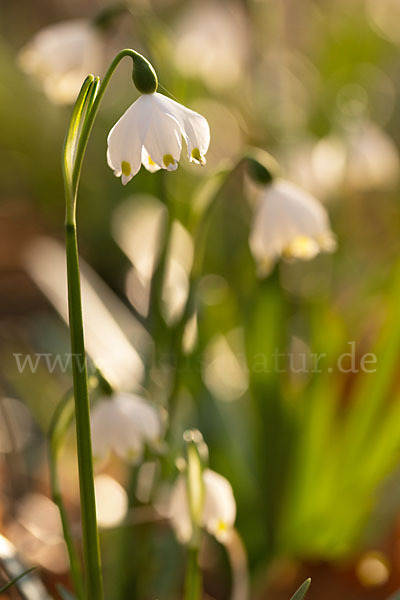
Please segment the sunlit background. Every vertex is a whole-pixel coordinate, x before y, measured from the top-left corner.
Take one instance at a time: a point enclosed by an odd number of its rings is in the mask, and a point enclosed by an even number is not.
[[[10,553],[16,551],[25,566],[37,565],[39,576],[56,599],[56,583],[70,584],[60,519],[50,493],[47,436],[55,407],[71,387],[71,366],[51,363],[53,355],[69,353],[63,237],[64,208],[61,151],[72,103],[87,72],[102,75],[116,51],[129,46],[145,54],[157,68],[160,90],[207,117],[211,130],[211,144],[204,169],[182,160],[177,172],[140,173],[124,188],[106,164],[106,134],[136,96],[128,62],[122,64],[107,92],[89,144],[82,175],[78,208],[87,352],[112,386],[144,394],[163,408],[168,435],[157,459],[146,450],[140,465],[132,466],[114,455],[96,464],[96,490],[107,600],[181,599],[185,552],[169,522],[167,500],[184,429],[199,428],[209,448],[210,467],[230,480],[237,503],[236,530],[225,546],[206,534],[201,555],[207,600],[286,600],[306,577],[312,576],[309,600],[386,600],[400,585],[400,396],[398,363],[400,351],[400,159],[400,0],[132,0],[125,5],[85,0],[22,0],[1,3],[0,40],[0,532],[0,571],[4,571]],[[277,158],[282,176],[317,197],[328,210],[338,249],[308,261],[282,261],[270,275],[261,279],[248,242],[254,202],[252,184],[240,171],[226,185],[210,216],[195,314],[188,320],[183,337],[184,353],[176,365],[178,325],[187,300],[194,257],[193,227],[204,181],[220,168],[230,168],[248,145],[263,148]],[[79,501],[74,434],[70,429],[61,458],[61,484],[74,535],[79,540]],[[57,30],[47,35],[48,66],[38,65],[36,33],[49,25],[75,20],[76,42],[57,50]],[[90,45],[81,71],[61,75],[63,61],[79,51],[80,37],[90,32]],[[376,356],[368,371],[361,369],[363,357]],[[151,294],[153,280],[158,280],[159,298]],[[20,368],[28,354],[35,366]],[[325,355],[313,370],[314,354]],[[3,597],[18,598],[16,590]]]

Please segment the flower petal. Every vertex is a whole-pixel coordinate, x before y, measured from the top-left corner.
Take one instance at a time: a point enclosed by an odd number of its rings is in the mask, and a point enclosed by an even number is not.
[[[115,412],[113,409],[113,404],[107,400],[101,400],[96,403],[91,412],[91,424],[92,448],[94,457],[99,460],[105,460],[109,455],[112,445],[112,434],[118,426],[118,424],[115,419]]]
[[[205,163],[204,155],[208,148],[210,140],[210,134],[208,124],[205,118],[161,94],[155,93],[142,95],[124,114],[109,133],[108,140],[107,160],[109,165],[114,171],[116,176],[121,176],[122,183],[126,184],[139,171],[141,162],[149,172],[155,172],[161,168],[171,171],[176,170],[182,149],[182,136],[185,139],[190,160],[201,164]]]
[[[184,476],[180,475],[175,483],[171,494],[169,508],[169,515],[176,534],[179,541],[184,544],[189,542],[192,536],[192,527],[188,503],[187,490],[187,484]]]
[[[160,413],[154,406],[141,397],[130,394],[119,394],[108,398],[100,399],[95,405],[91,414],[91,421],[93,448],[93,455],[104,460],[112,450],[120,457],[133,463],[138,462],[142,456],[144,442],[149,442],[156,446],[162,436],[163,430]]]
[[[191,161],[202,164],[205,162],[205,155],[209,147],[210,141],[210,129],[207,121],[203,116],[196,112],[191,110],[166,96],[156,93],[157,100],[163,107],[166,112],[174,117],[180,126],[182,135],[187,145],[188,156]]]
[[[137,101],[131,105],[114,126],[109,133],[107,140],[108,145],[107,152],[107,160],[108,164],[114,171],[115,176],[120,176],[124,185],[130,181],[139,170],[141,165],[142,147],[140,132],[142,127],[140,106]]]
[[[214,535],[219,541],[224,542],[228,539],[235,522],[236,516],[236,504],[232,488],[228,480],[221,475],[207,468],[203,474],[205,490],[205,499],[203,515],[203,519],[204,525],[209,532]]]
[[[161,169],[161,167],[157,165],[154,161],[150,156],[145,148],[143,146],[142,151],[141,159],[142,163],[147,170],[152,173],[156,172]]]
[[[163,104],[158,101],[157,94],[150,94],[152,95],[142,96],[138,101],[143,112],[141,133],[143,146],[148,154],[156,165],[167,170],[176,170],[182,147],[180,126],[176,119],[170,114],[164,111]]]
[[[313,258],[322,250],[333,251],[335,247],[335,240],[330,228],[328,214],[324,206],[319,203],[314,197],[287,181],[278,179],[265,188],[255,215],[249,241],[251,249],[261,268],[260,271],[266,273],[278,257],[282,256],[307,260]],[[264,268],[268,264],[268,269]]]
[[[143,440],[150,442],[156,442],[162,437],[162,424],[159,412],[152,404],[139,396],[131,394],[120,394],[116,396],[114,401],[117,406],[120,413],[124,419],[129,420],[137,433]]]

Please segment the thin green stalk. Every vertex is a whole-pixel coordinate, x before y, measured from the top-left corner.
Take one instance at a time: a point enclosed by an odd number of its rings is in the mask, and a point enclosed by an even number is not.
[[[194,257],[193,264],[189,278],[189,294],[182,315],[172,329],[171,336],[171,348],[172,354],[175,358],[175,368],[173,381],[169,397],[169,415],[171,422],[175,409],[177,395],[181,386],[180,374],[184,357],[182,350],[183,339],[187,322],[196,310],[196,296],[198,283],[203,273],[203,265],[207,239],[208,226],[217,201],[222,195],[232,178],[245,163],[246,157],[240,157],[230,170],[224,169],[214,175],[214,180],[198,198],[202,210],[192,215],[191,229],[194,240]]]
[[[72,223],[66,223],[66,246],[69,314],[75,405],[80,492],[83,542],[83,553],[85,569],[85,588],[87,600],[103,600],[103,591],[99,539],[97,525],[93,468],[91,438],[89,401],[86,360],[84,340],[78,255],[76,225]]]
[[[84,157],[91,130],[101,102],[111,77],[119,63],[125,56],[129,56],[134,64],[132,79],[138,90],[143,93],[153,93],[157,88],[157,77],[153,68],[148,61],[134,50],[126,49],[118,53],[112,62],[102,82],[90,75],[86,78],[74,108],[64,147],[63,160],[63,172],[65,187],[66,209],[66,217],[65,221],[69,316],[72,356],[78,459],[82,526],[83,552],[85,571],[85,600],[103,600],[103,590],[99,538],[97,525],[93,468],[90,421],[90,412],[83,324],[76,222],[76,204],[79,181]]]
[[[71,533],[67,514],[62,497],[57,469],[56,458],[51,451],[49,463],[50,467],[50,483],[52,491],[52,497],[54,502],[59,510],[63,532],[63,535],[67,550],[71,572],[71,575],[75,593],[79,599],[83,599],[83,585],[79,559],[75,548]]]
[[[166,216],[164,229],[162,233],[162,248],[157,265],[152,276],[150,294],[148,317],[148,329],[155,339],[164,338],[168,328],[161,313],[162,301],[162,295],[166,271],[166,264],[174,218],[169,207],[166,212]],[[162,172],[159,177],[163,180],[165,176]]]
[[[63,502],[58,472],[58,461],[61,448],[65,433],[72,420],[74,413],[72,404],[73,398],[69,392],[61,402],[55,414],[49,433],[49,460],[50,482],[53,500],[57,506],[59,511],[62,525],[64,540],[66,544],[69,559],[72,581],[74,586],[74,590],[79,600],[84,599],[84,592],[83,581],[80,562],[78,555],[71,533],[67,512]]]
[[[187,565],[184,595],[184,600],[200,600],[202,591],[202,577],[198,562],[199,549],[196,547],[188,547]]]

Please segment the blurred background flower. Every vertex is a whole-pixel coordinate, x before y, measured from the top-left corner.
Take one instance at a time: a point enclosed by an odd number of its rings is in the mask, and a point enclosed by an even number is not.
[[[255,213],[249,240],[250,247],[258,263],[259,273],[263,275],[268,274],[272,269],[276,260],[281,256],[288,259],[299,259],[308,260],[313,258],[321,251],[333,251],[336,245],[333,233],[330,229],[328,215],[324,207],[313,197],[291,183],[278,178],[260,190],[258,204]]]
[[[145,444],[151,444],[154,448],[160,445],[163,430],[162,419],[157,409],[144,399],[138,396],[126,394],[114,394],[113,396],[98,399],[91,413],[92,445],[95,459],[107,459],[111,451],[115,451],[118,456],[132,462],[138,462],[142,456]]]
[[[204,490],[204,504],[201,522],[205,529],[218,540],[222,543],[228,542],[231,536],[236,516],[236,505],[232,489],[228,481],[223,477],[210,469],[206,469],[203,473]],[[170,500],[169,515],[179,539],[182,543],[188,543],[192,536],[192,528],[189,511],[187,492],[187,484],[185,476],[181,475],[177,480],[172,491]]]
[[[88,73],[97,73],[103,71],[104,50],[101,32],[96,28],[94,23],[81,19],[63,21],[47,27],[35,34],[32,40],[25,45],[21,50],[18,57],[19,64],[24,71],[38,79],[49,98],[56,103],[69,104],[74,102],[84,79]]]

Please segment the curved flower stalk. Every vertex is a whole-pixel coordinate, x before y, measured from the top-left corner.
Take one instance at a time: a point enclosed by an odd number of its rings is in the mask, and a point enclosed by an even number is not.
[[[251,250],[258,264],[260,275],[267,275],[279,257],[308,260],[313,258],[321,251],[332,252],[336,247],[335,239],[330,227],[328,214],[325,208],[312,196],[291,183],[282,179],[274,179],[271,184],[264,187],[260,194],[259,204],[255,212],[249,240]]]
[[[98,72],[102,70],[104,57],[104,41],[100,30],[92,23],[84,18],[64,21],[50,25],[39,31],[20,51],[18,57],[19,65],[26,73],[35,77],[41,84],[45,93],[51,101],[57,104],[69,104],[73,102],[78,94],[83,80],[90,71]]]
[[[63,161],[63,170],[66,204],[66,243],[69,319],[70,326],[78,456],[81,507],[82,517],[82,529],[85,584],[85,600],[103,600],[103,594],[101,566],[96,512],[88,387],[83,325],[76,223],[76,205],[78,188],[83,160],[90,133],[102,99],[115,69],[124,57],[130,57],[133,63],[132,79],[138,91],[142,94],[155,94],[158,84],[157,76],[151,64],[144,57],[133,50],[125,49],[118,53],[112,62],[102,82],[90,75],[86,78],[74,107],[64,146]],[[152,109],[141,116],[147,121],[151,139],[157,137],[157,130],[152,127],[154,114]],[[189,143],[197,139],[192,137],[190,127],[191,121],[183,126]],[[191,149],[192,158],[201,162],[201,154]],[[170,115],[164,114],[165,123],[169,123]],[[154,139],[154,147],[158,147],[158,140]],[[176,156],[175,148],[172,148],[173,156]],[[129,140],[129,132],[124,139]]]
[[[111,396],[99,398],[91,412],[91,423],[93,450],[94,458],[105,461],[113,450],[120,457],[134,464],[139,462],[143,454],[144,445],[149,444],[155,451],[160,448],[164,428],[161,415],[158,409],[148,401],[138,395],[117,393]]]
[[[120,177],[124,186],[138,173],[142,163],[149,172],[155,172],[162,168],[169,171],[177,170],[182,148],[182,137],[185,141],[189,160],[195,163],[204,165],[206,161],[205,156],[210,143],[210,130],[206,119],[201,115],[181,105],[167,96],[155,92],[150,94],[143,95],[131,105],[111,130],[108,136],[107,162],[114,171],[115,176]]]

